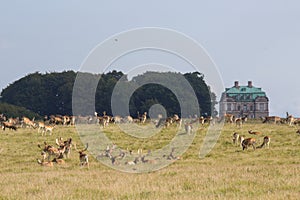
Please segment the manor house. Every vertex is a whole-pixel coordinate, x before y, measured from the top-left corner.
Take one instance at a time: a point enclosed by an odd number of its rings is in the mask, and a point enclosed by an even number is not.
[[[260,88],[252,86],[252,81],[248,81],[248,85],[244,86],[240,86],[238,81],[235,81],[233,87],[224,89],[226,91],[222,93],[221,98],[219,105],[219,116],[224,116],[225,113],[232,114],[236,117],[241,117],[246,115],[250,118],[258,118],[262,117],[269,116],[269,100],[265,92]]]

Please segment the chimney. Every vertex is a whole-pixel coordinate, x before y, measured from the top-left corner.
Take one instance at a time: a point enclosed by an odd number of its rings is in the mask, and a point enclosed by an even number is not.
[[[248,87],[250,87],[251,89],[252,85],[252,81],[248,81]]]
[[[238,88],[239,86],[239,82],[237,81],[234,82],[234,87]]]

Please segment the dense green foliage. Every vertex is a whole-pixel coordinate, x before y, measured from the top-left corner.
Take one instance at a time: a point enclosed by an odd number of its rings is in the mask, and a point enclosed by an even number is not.
[[[183,90],[174,81],[179,76],[183,76],[189,83],[193,89],[197,97],[201,110],[201,114],[207,115],[211,115],[211,108],[214,108],[215,102],[215,96],[209,89],[204,80],[204,75],[197,72],[184,74],[168,72],[166,73],[150,72],[134,77],[130,80],[121,72],[113,71],[101,75],[97,74],[83,73],[80,72],[86,84],[79,89],[82,94],[82,99],[77,100],[86,103],[91,103],[85,97],[84,92],[87,92],[91,83],[99,80],[95,96],[95,108],[98,113],[105,111],[109,114],[112,114],[111,105],[111,97],[117,83],[122,85],[125,91],[134,91],[130,99],[129,106],[131,115],[135,117],[138,111],[141,113],[148,111],[151,106],[155,104],[160,104],[165,107],[169,115],[176,113],[180,114],[180,105],[178,100],[172,91],[167,87],[155,83],[155,79],[159,76],[163,77],[179,90]],[[74,83],[77,73],[73,71],[66,71],[59,73],[50,73],[42,74],[38,72],[28,75],[22,78],[10,85],[2,91],[2,102],[6,102],[15,105],[27,108],[41,115],[59,114],[66,115],[72,115],[72,95]],[[141,83],[146,80],[154,82],[149,84],[145,84],[138,88],[137,83]],[[94,114],[82,112],[83,115]],[[120,101],[122,101],[122,96],[119,96]]]
[[[0,103],[0,113],[6,113],[4,114],[8,117],[19,117],[26,116],[32,119],[32,118],[36,118],[37,119],[42,118],[39,115],[25,108],[9,104],[5,103]]]

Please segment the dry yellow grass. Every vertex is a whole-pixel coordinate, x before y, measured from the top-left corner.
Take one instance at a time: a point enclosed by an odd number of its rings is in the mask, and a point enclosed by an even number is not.
[[[29,129],[20,129],[15,132],[6,130],[0,132],[0,199],[174,199],[298,199],[300,194],[300,164],[299,154],[300,150],[300,136],[296,133],[297,127],[290,127],[286,125],[274,125],[249,122],[239,129],[234,125],[225,125],[221,135],[213,150],[202,160],[198,156],[207,127],[201,128],[197,131],[196,136],[192,144],[184,154],[182,159],[158,171],[140,174],[133,174],[116,171],[100,163],[90,156],[90,169],[79,167],[79,161],[77,153],[73,151],[70,158],[66,160],[66,164],[62,166],[56,165],[52,168],[42,167],[35,162],[41,152],[36,145],[46,140],[50,143],[55,144],[55,138],[61,136],[65,138],[72,137],[77,144],[78,148],[84,148],[77,134],[73,127],[59,127],[54,130],[52,136],[41,136],[37,134],[37,130]],[[258,141],[258,145],[262,143],[263,136],[267,135],[271,137],[270,149],[258,149],[254,151],[250,148],[243,152],[241,148],[232,144],[232,135],[235,131],[247,137],[255,137]],[[133,143],[131,138],[123,135],[114,124],[107,128],[107,134],[110,138],[115,139],[119,146],[130,144],[138,146],[139,141]],[[160,144],[165,145],[174,134],[172,132],[169,139],[166,135],[170,131],[164,130],[164,139],[160,139]],[[262,132],[261,136],[255,136],[247,134],[250,129]],[[142,141],[148,148],[157,144],[154,140]],[[159,139],[162,135],[157,134],[155,140]]]

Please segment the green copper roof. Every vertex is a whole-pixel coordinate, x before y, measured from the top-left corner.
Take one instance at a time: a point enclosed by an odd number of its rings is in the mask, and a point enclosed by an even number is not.
[[[266,93],[265,92],[260,89],[262,88],[244,86],[240,86],[238,87],[226,88],[225,94],[226,93],[228,97],[232,97],[238,100],[243,101],[247,101],[256,99],[258,97],[266,97]]]

